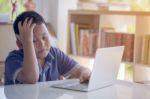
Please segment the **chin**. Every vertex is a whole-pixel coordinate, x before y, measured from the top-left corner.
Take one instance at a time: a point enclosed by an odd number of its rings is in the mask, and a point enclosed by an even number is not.
[[[46,54],[41,54],[37,56],[37,58],[42,59],[46,58],[48,54],[49,53],[44,53]]]

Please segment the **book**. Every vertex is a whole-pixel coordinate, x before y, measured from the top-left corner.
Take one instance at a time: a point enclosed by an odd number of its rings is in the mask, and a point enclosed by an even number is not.
[[[106,33],[109,32],[114,32],[116,30],[114,28],[110,27],[104,27],[101,29],[100,38],[100,42],[99,47],[104,48],[102,47],[106,47]]]
[[[95,56],[96,50],[98,48],[98,44],[99,34],[98,32],[93,32],[89,34],[91,35],[90,36],[89,41],[90,39],[89,44],[90,46],[89,51],[89,55],[93,57]]]
[[[75,32],[76,44],[77,55],[79,55],[80,50],[79,46],[80,48],[79,43],[79,31],[78,24],[75,24]]]
[[[81,53],[79,53],[83,56],[90,56],[90,52],[89,54],[90,50],[90,38],[89,40],[90,36],[90,32],[88,30],[84,30],[80,33],[81,37],[80,35],[81,39],[80,47],[81,49],[80,48]]]
[[[148,57],[147,64],[150,64],[150,38],[148,41]]]
[[[82,32],[89,32],[91,29],[91,25],[87,24],[80,23],[76,23],[76,31],[75,29],[76,37],[76,42],[77,54],[80,55],[81,55],[81,50],[80,52],[81,48],[80,49],[81,45],[80,47],[81,43],[81,37],[80,37]]]
[[[123,56],[123,61],[129,62],[133,62],[134,52],[133,54],[134,50],[134,34],[124,33],[112,31],[103,31],[102,34],[102,47],[108,47],[119,46],[124,45],[125,47],[124,53]]]
[[[73,55],[77,55],[76,42],[76,38],[75,27],[75,23],[72,22],[70,25],[71,39],[71,46]]]
[[[149,51],[149,45],[150,35],[144,35],[143,41],[142,54],[142,62],[143,64],[147,64],[148,62],[148,57],[149,53],[148,55]]]
[[[90,31],[92,30],[92,26],[89,24],[85,24],[77,23],[79,24],[75,24],[77,25],[78,35],[79,37],[78,38],[79,42],[77,43],[80,43],[80,34],[83,33],[81,32],[85,30]]]
[[[126,33],[122,34],[122,45],[126,46],[125,47],[124,53],[123,56],[123,61],[132,62],[133,62],[133,58],[134,52],[133,54],[134,50],[134,34],[129,34]]]
[[[111,32],[106,32],[105,36],[106,35],[105,43],[105,47],[109,47],[118,46],[122,45],[122,39],[121,41],[122,37],[122,34],[121,33]]]

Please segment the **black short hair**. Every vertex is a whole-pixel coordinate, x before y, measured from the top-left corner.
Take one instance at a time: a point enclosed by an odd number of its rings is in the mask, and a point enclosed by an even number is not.
[[[45,21],[41,15],[34,11],[26,11],[17,16],[14,22],[13,27],[15,34],[19,35],[20,34],[19,31],[18,24],[20,21],[23,25],[23,23],[27,17],[28,18],[31,19],[32,17],[33,21],[32,23],[35,23],[39,25],[40,24],[44,23],[45,25]]]

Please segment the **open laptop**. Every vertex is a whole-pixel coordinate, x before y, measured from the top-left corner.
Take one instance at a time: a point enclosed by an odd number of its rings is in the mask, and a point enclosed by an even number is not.
[[[117,78],[117,76],[120,64],[122,59],[124,48],[124,46],[115,46],[117,47],[113,47],[103,48],[97,49],[96,54],[92,71],[91,76],[88,83],[82,84],[81,85],[78,79],[68,80],[64,80],[63,82],[56,84],[52,85],[52,87],[59,88],[74,90],[83,91],[90,91],[102,88],[114,84]]]

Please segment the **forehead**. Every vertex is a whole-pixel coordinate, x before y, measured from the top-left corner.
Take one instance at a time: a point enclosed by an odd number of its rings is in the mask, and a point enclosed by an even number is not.
[[[38,24],[40,25],[36,25],[33,30],[34,35],[36,36],[37,35],[41,35],[47,33],[48,33],[48,31],[45,24]]]

